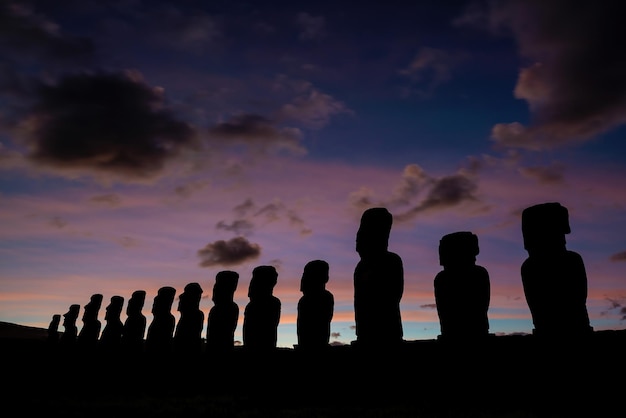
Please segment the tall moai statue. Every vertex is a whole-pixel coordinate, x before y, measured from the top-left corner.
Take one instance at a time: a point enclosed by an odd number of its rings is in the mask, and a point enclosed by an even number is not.
[[[146,352],[158,355],[170,353],[172,349],[172,343],[175,326],[175,318],[171,311],[176,292],[175,288],[168,286],[164,286],[159,289],[154,299],[152,309],[153,319],[148,328],[145,342],[146,348]]]
[[[298,302],[297,309],[297,348],[304,350],[322,350],[328,347],[330,339],[331,322],[334,314],[334,296],[325,286],[329,280],[329,264],[323,260],[312,260],[305,265],[301,279],[300,288],[302,295]]]
[[[194,282],[186,285],[183,292],[179,297],[179,303],[177,309],[180,313],[180,317],[176,326],[173,341],[176,352],[180,354],[191,355],[195,355],[202,352],[202,330],[204,326],[204,313],[199,307],[203,291],[199,283]]]
[[[398,254],[388,251],[388,245],[393,219],[392,215],[386,208],[380,207],[366,209],[362,215],[356,238],[356,250],[360,257],[354,272],[354,307],[356,327],[357,346],[366,347],[393,347],[403,342],[403,329],[401,317],[400,304],[404,289],[404,272],[402,259]]]
[[[568,209],[557,202],[548,202],[526,208],[522,213],[522,230],[524,246],[528,256],[521,266],[521,275],[525,297],[530,310],[534,326],[533,335],[549,337],[576,337],[590,334],[593,330],[590,324],[586,303],[588,288],[586,269],[582,257],[577,253],[567,249],[565,235],[570,233],[569,214]]]
[[[485,337],[489,335],[489,327],[488,312],[490,301],[490,279],[487,269],[476,264],[476,258],[479,253],[478,236],[469,231],[462,231],[444,235],[439,244],[439,256],[440,264],[444,268],[436,276],[434,280],[434,292],[442,339],[464,340]]]
[[[60,324],[61,316],[60,314],[54,314],[51,320],[47,329],[47,343],[52,346],[56,346],[58,344],[60,337],[58,329]]]
[[[121,346],[121,340],[123,329],[123,323],[120,318],[124,302],[124,297],[116,295],[111,297],[109,305],[106,307],[105,320],[105,324],[100,339],[100,346],[105,350],[115,352],[119,350]]]
[[[126,312],[127,317],[124,323],[122,332],[121,341],[122,346],[125,351],[131,353],[139,353],[143,352],[144,346],[144,337],[147,324],[147,320],[145,316],[142,312],[145,303],[146,291],[142,290],[137,290],[132,293],[127,305]]]
[[[90,297],[90,301],[84,306],[82,319],[83,325],[78,335],[77,340],[81,348],[90,350],[95,348],[99,340],[101,329],[101,322],[98,318],[103,299],[103,294],[94,294]]]
[[[249,301],[244,310],[244,318],[242,330],[243,336],[243,344],[245,349],[256,352],[264,352],[271,351],[277,347],[277,334],[281,311],[281,302],[273,293],[274,288],[277,283],[278,274],[275,268],[269,265],[262,265],[254,268],[248,290]]]
[[[76,323],[79,315],[80,309],[80,305],[76,304],[72,304],[69,308],[68,312],[63,315],[63,323],[64,331],[60,338],[60,343],[65,347],[74,347],[76,342],[78,333],[78,329]]]
[[[239,274],[237,272],[225,270],[217,273],[213,287],[212,300],[214,304],[208,313],[206,336],[206,348],[208,353],[228,353],[232,351],[234,347],[234,335],[238,322],[240,310],[238,305],[234,300],[234,294],[238,285]]]

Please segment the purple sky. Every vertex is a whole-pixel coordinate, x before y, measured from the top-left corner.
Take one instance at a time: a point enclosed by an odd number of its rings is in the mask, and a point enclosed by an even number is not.
[[[556,200],[569,209],[571,229],[566,245],[584,257],[589,281],[588,309],[594,329],[623,329],[626,316],[626,194],[623,190],[626,177],[626,30],[618,1],[511,1],[387,2],[372,4],[349,1],[319,2],[161,1],[3,1],[0,6],[0,320],[45,328],[54,314],[64,314],[72,303],[84,306],[93,292],[104,294],[103,310],[112,295],[130,296],[135,289],[147,290],[144,314],[151,320],[150,308],[159,286],[174,286],[180,294],[187,283],[199,282],[204,290],[201,309],[208,314],[214,277],[219,270],[235,270],[241,275],[235,299],[243,313],[252,268],[262,264],[273,264],[280,272],[275,293],[283,303],[278,345],[288,347],[296,343],[295,322],[300,280],[305,263],[322,258],[330,264],[329,290],[336,296],[331,341],[348,343],[354,339],[352,275],[358,259],[354,246],[360,215],[367,207],[386,206],[395,217],[388,248],[403,257],[406,289],[401,303],[405,340],[430,339],[439,335],[432,281],[439,270],[438,243],[443,234],[465,230],[477,233],[481,250],[476,262],[489,270],[491,282],[490,331],[496,333],[531,332],[532,325],[518,270],[525,258],[519,214],[527,206]],[[241,317],[236,337],[241,339]]]

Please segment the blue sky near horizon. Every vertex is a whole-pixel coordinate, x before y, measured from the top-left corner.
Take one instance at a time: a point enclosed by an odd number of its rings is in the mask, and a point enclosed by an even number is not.
[[[283,303],[278,345],[289,347],[296,343],[294,324],[302,270],[308,260],[323,259],[330,263],[329,289],[335,294],[334,341],[348,343],[353,339],[352,274],[359,258],[353,247],[360,214],[369,207],[386,206],[395,217],[389,248],[404,258],[405,282],[402,311],[406,340],[435,338],[439,331],[432,285],[440,266],[436,248],[442,235],[466,229],[478,234],[481,251],[476,261],[491,273],[490,326],[494,333],[531,332],[532,324],[521,286],[519,268],[526,255],[521,240],[520,213],[525,206],[557,200],[569,209],[572,233],[567,236],[568,248],[583,255],[589,280],[588,310],[595,329],[623,329],[626,321],[626,193],[622,192],[626,169],[626,37],[618,1],[480,1],[363,3],[351,1],[320,2],[157,0],[78,1],[8,0],[0,4],[0,198],[0,320],[46,328],[53,314],[66,312],[70,304],[86,304],[93,293],[104,294],[102,314],[111,295],[129,297],[137,288],[148,291],[144,312],[148,319],[157,288],[199,282],[204,290],[201,309],[208,314],[213,279],[220,270],[235,270],[241,275],[235,299],[243,313],[252,268],[269,263],[280,271],[275,293]]]

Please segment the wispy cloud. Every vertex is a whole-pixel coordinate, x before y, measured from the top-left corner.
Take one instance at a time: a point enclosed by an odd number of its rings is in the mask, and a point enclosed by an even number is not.
[[[623,251],[612,254],[609,259],[613,262],[626,262],[626,251]]]

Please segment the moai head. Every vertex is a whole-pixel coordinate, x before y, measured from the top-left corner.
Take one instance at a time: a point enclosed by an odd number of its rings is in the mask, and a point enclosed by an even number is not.
[[[479,253],[478,236],[470,232],[462,231],[444,235],[439,244],[439,258],[440,264],[445,268],[456,266],[466,266],[475,264],[476,257]]]
[[[321,291],[325,289],[325,286],[329,279],[329,264],[323,260],[314,260],[307,263],[304,268],[300,285],[300,291],[305,294]]]
[[[61,315],[59,314],[54,314],[50,323],[48,329],[52,331],[56,331],[58,328],[60,323]]]
[[[146,293],[144,290],[137,290],[132,293],[131,297],[128,302],[127,306],[126,313],[129,316],[140,314],[143,308],[145,303]]]
[[[217,273],[215,283],[213,287],[212,301],[216,304],[232,302],[234,298],[234,294],[238,285],[239,274],[237,272],[225,270]]]
[[[110,300],[110,304],[106,307],[105,320],[110,320],[119,319],[123,308],[124,298],[121,296],[112,296]]]
[[[65,326],[74,326],[76,322],[79,315],[80,307],[80,305],[76,304],[72,304],[69,308],[68,312],[67,312],[63,315],[64,319],[63,324]]]
[[[248,296],[251,299],[258,297],[264,297],[272,295],[274,287],[277,283],[278,274],[274,266],[264,265],[262,266],[258,266],[253,269],[251,280],[249,285]]]
[[[156,316],[170,313],[172,305],[174,301],[176,290],[175,288],[168,286],[164,286],[159,289],[155,297],[153,302],[152,313]]]
[[[179,297],[178,312],[185,312],[194,310],[198,309],[203,291],[199,283],[194,282],[186,285],[183,292]]]
[[[361,257],[365,257],[382,253],[387,252],[389,238],[393,220],[391,213],[386,208],[380,207],[367,209],[362,215],[359,228],[357,232],[356,241],[356,250]]]
[[[90,301],[84,306],[83,321],[88,321],[97,320],[97,317],[102,304],[103,298],[103,294],[94,294],[90,297]]]
[[[532,206],[525,209],[522,213],[522,231],[524,243],[524,247],[530,255],[535,254],[564,250],[566,242],[565,235],[570,233],[568,209],[556,202],[550,202]]]

